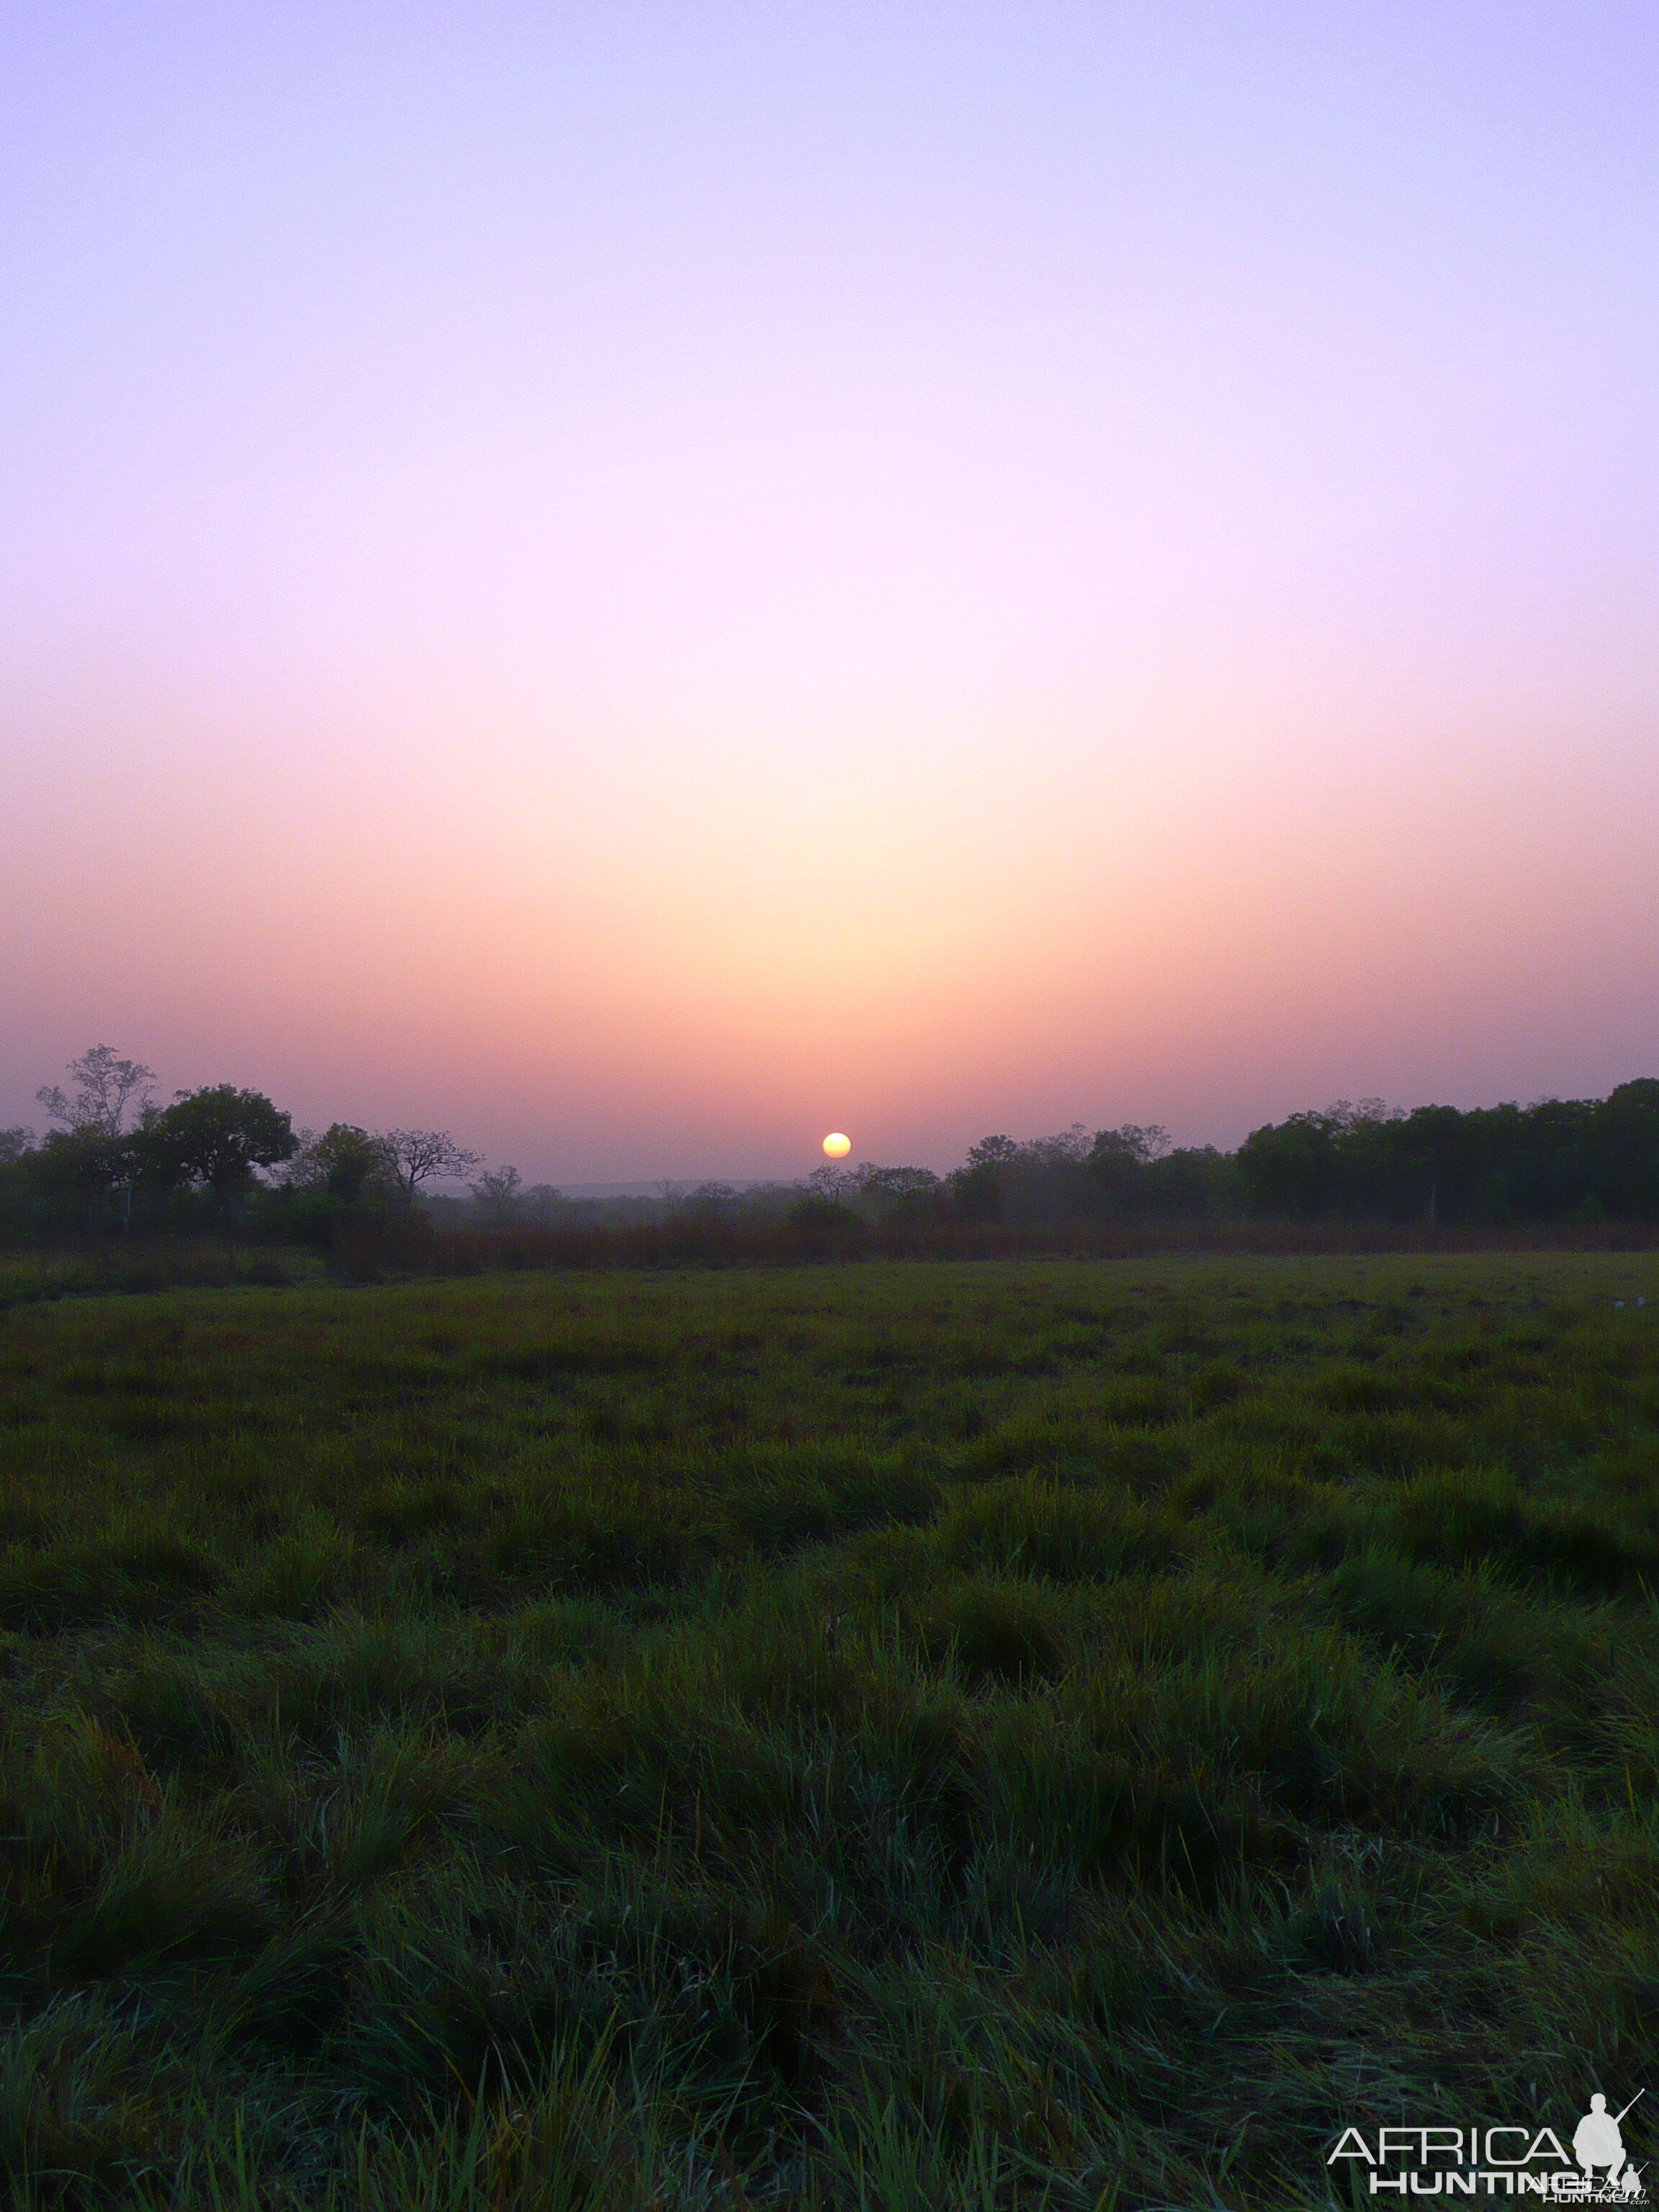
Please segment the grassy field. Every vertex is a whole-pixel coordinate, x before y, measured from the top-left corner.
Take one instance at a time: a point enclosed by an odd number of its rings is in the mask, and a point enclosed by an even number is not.
[[[1,2154],[16,2203],[380,2208],[862,2207],[864,2212],[1328,2203],[1324,2151],[1347,2122],[1531,2118],[1570,2131],[1589,2093],[1659,2081],[1659,1256],[1597,1255],[871,1267],[83,1297],[0,1310]]]

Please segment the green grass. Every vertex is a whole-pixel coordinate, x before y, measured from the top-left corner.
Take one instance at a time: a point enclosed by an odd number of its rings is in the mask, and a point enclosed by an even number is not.
[[[1063,1263],[501,1279],[408,1287],[191,1290],[12,1305],[0,1320],[0,2157],[18,2203],[465,2208],[838,2207],[866,2212],[1326,2203],[1323,2151],[1347,2123],[1517,2116],[1570,2129],[1593,2087],[1632,2094],[1659,2066],[1659,1259],[1642,1255]]]

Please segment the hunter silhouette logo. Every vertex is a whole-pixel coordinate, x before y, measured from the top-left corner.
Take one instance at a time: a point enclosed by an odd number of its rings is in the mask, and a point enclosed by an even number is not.
[[[1631,2107],[1627,2105],[1618,2115],[1607,2115],[1606,2096],[1599,2092],[1591,2098],[1591,2111],[1581,2120],[1573,2137],[1573,2152],[1586,2179],[1593,2179],[1600,2169],[1606,2168],[1606,2188],[1617,2188],[1620,2201],[1641,2203],[1644,2197],[1638,2172],[1626,2162],[1620,2124]]]
[[[1371,2137],[1357,2127],[1347,2128],[1327,2157],[1328,2168],[1346,2160],[1364,2162],[1367,2196],[1534,2197],[1550,2203],[1640,2205],[1650,2202],[1639,2168],[1630,2160],[1620,2124],[1646,2091],[1640,2090],[1619,2112],[1609,2112],[1606,2094],[1595,2092],[1573,2133],[1570,2152],[1553,2129],[1522,2125],[1380,2127]],[[1357,2182],[1358,2166],[1347,2168]]]

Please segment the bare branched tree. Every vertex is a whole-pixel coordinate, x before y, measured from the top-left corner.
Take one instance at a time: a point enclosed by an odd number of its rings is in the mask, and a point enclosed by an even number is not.
[[[523,1197],[523,1178],[515,1166],[507,1165],[485,1172],[480,1180],[470,1186],[474,1200],[481,1212],[498,1225],[511,1221],[520,1213]]]
[[[398,1128],[383,1133],[377,1139],[387,1164],[406,1195],[412,1198],[423,1182],[434,1177],[460,1177],[481,1165],[481,1154],[459,1146],[447,1132]]]
[[[61,1085],[44,1086],[36,1094],[37,1101],[64,1130],[90,1129],[110,1138],[121,1135],[130,1104],[137,1115],[149,1103],[155,1072],[142,1063],[121,1056],[108,1044],[97,1044],[68,1065],[76,1086],[72,1096],[67,1096]]]
[[[868,1163],[857,1169],[855,1179],[859,1194],[863,1200],[881,1209],[908,1206],[933,1197],[942,1188],[939,1177],[930,1170],[912,1167],[883,1167]]]
[[[806,1179],[809,1188],[815,1196],[832,1203],[844,1203],[859,1188],[858,1171],[840,1166],[825,1164],[813,1170]]]

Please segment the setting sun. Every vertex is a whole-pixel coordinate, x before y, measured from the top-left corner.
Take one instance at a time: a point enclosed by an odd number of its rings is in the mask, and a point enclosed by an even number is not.
[[[851,1139],[842,1133],[833,1133],[823,1138],[822,1149],[828,1158],[837,1160],[845,1158],[851,1151]]]

